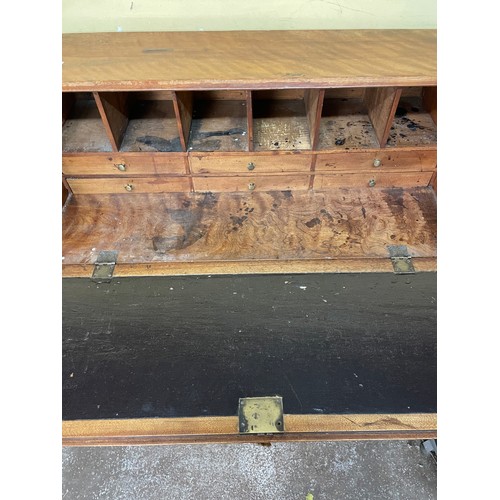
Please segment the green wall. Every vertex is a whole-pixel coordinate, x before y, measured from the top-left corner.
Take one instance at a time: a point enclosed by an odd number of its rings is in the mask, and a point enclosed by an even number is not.
[[[436,28],[436,0],[251,0],[247,2],[224,0],[62,0],[62,24],[64,33],[130,31],[263,30],[294,29],[350,29],[427,28]]]

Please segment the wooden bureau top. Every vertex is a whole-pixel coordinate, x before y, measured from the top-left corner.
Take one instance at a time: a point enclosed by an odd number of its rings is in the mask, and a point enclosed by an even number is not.
[[[154,90],[167,89],[176,90],[298,88],[436,85],[436,30],[316,30],[312,31],[236,31],[214,32],[96,33],[63,35],[62,50],[63,64],[62,69],[63,91],[128,90]]]

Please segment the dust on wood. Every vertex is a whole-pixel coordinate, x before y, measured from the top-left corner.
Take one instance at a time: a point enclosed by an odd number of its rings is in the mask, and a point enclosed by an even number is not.
[[[268,260],[358,258],[387,258],[387,246],[395,244],[406,245],[414,257],[434,257],[436,252],[436,214],[435,195],[430,187],[398,190],[383,190],[358,188],[330,190],[323,192],[294,192],[284,191],[244,193],[193,194],[175,193],[167,194],[101,195],[76,195],[67,203],[63,216],[63,253],[66,264],[82,264],[94,262],[99,250],[109,247],[119,251],[120,263],[246,260]]]

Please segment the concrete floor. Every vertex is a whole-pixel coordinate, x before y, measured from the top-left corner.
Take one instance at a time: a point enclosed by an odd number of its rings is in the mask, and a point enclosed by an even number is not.
[[[63,448],[62,495],[63,500],[98,499],[128,500],[151,499],[202,500],[206,499],[229,500],[241,499],[258,500],[352,500],[366,499],[373,500],[414,500],[435,499],[437,467],[433,459],[422,454],[418,441],[360,441],[356,442],[282,443],[265,446],[254,444],[228,445],[184,445],[127,447]]]

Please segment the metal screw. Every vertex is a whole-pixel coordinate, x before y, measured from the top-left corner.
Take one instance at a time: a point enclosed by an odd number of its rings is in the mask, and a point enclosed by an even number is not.
[[[368,183],[369,187],[374,187],[376,183],[377,182],[373,179],[370,179]]]
[[[252,191],[254,190],[256,186],[254,182],[252,182],[248,184],[248,188],[251,192]]]
[[[129,192],[133,190],[133,185],[131,184],[126,184],[124,187],[126,191],[130,191]]]
[[[124,172],[122,171],[126,171],[126,165],[124,164],[115,164],[115,166],[118,170]]]
[[[250,164],[249,162],[247,166],[248,170],[250,170],[251,171],[255,169],[255,164],[252,162],[250,162]]]
[[[382,163],[380,159],[374,159],[373,162],[373,167],[379,167],[381,164]]]

